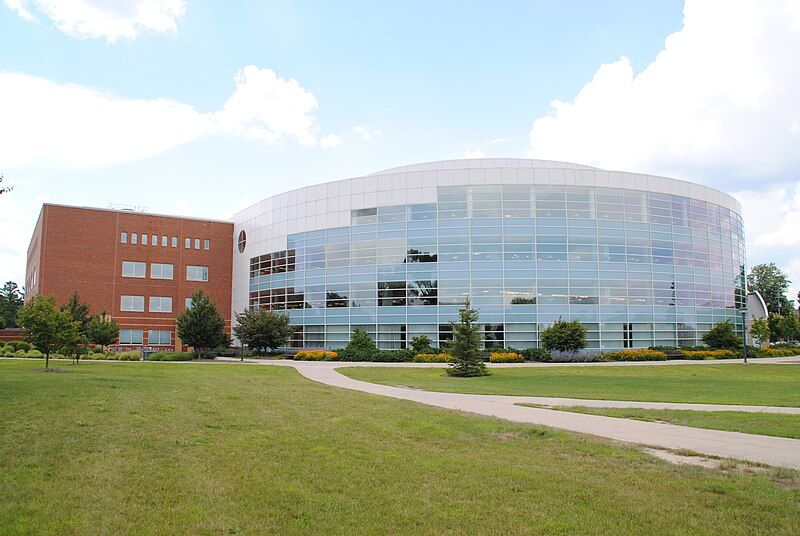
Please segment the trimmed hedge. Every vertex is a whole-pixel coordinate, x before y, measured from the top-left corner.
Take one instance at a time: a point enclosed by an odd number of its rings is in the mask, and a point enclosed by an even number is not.
[[[130,350],[132,351],[121,352],[109,355],[108,359],[123,361],[137,361],[141,360],[141,353],[137,350]]]
[[[624,350],[605,353],[602,356],[604,360],[609,361],[662,361],[667,359],[668,357],[666,353],[658,350],[642,349],[627,349],[629,350]]]
[[[196,357],[195,353],[191,352],[172,352],[164,351],[160,352],[150,353],[145,360],[152,361],[190,361],[195,359]]]
[[[6,342],[4,346],[9,347],[15,352],[22,350],[26,352],[30,351],[34,349],[31,343],[26,341],[18,340],[14,340]]]
[[[526,361],[543,362],[551,362],[552,358],[550,352],[543,348],[539,348],[534,347],[525,349],[520,352],[523,356]]]

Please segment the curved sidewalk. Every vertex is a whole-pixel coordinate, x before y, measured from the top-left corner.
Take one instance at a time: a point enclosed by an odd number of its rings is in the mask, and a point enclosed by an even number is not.
[[[443,408],[499,418],[516,422],[541,425],[598,436],[625,442],[670,449],[685,449],[712,456],[732,458],[769,465],[800,470],[800,440],[742,433],[702,429],[682,426],[519,406],[514,404],[536,397],[518,397],[431,392],[369,383],[349,378],[334,370],[342,364],[295,362],[293,366],[304,376],[312,380],[329,385],[378,395],[407,400]]]

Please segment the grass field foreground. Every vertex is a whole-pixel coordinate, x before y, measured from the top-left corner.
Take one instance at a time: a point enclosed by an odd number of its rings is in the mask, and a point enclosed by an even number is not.
[[[800,530],[800,483],[795,473],[755,475],[670,465],[633,448],[580,435],[461,414],[312,383],[287,367],[154,363],[56,363],[64,372],[42,373],[38,362],[0,360],[0,532],[4,534],[437,534],[797,534]],[[783,479],[784,488],[775,484],[775,475]]]
[[[375,383],[433,391],[502,395],[545,396],[586,399],[754,405],[800,406],[800,365],[778,364],[716,364],[712,365],[593,366],[492,368],[490,376],[474,378],[456,378],[447,376],[442,368],[425,368],[353,367],[337,369],[343,374],[354,379]]]
[[[595,407],[578,406],[559,406],[547,408],[588,414],[632,419],[653,422],[660,422],[693,427],[800,439],[800,415],[769,413],[758,413],[734,411],[659,410],[653,409]],[[524,406],[541,407],[533,404],[520,404]]]

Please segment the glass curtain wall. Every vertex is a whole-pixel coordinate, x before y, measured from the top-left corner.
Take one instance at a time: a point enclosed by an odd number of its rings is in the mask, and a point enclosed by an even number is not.
[[[695,345],[714,323],[729,320],[739,324],[744,298],[744,240],[741,216],[715,204],[680,196],[624,189],[562,186],[487,185],[438,188],[438,203],[395,206],[352,210],[350,226],[289,235],[286,250],[251,258],[249,306],[287,311],[296,327],[292,346],[337,348],[346,344],[353,328],[365,329],[383,348],[404,348],[414,336],[423,334],[440,343],[453,337],[450,322],[458,319],[457,310],[468,296],[479,310],[486,347],[537,347],[539,332],[559,318],[579,320],[587,327],[590,349],[640,348],[655,345]]]

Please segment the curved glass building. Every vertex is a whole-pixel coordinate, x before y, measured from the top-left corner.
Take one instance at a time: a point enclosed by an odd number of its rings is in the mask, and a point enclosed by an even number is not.
[[[468,159],[418,164],[290,191],[261,201],[234,216],[236,244],[233,272],[233,311],[253,306],[288,312],[297,329],[291,346],[338,348],[346,344],[353,329],[362,327],[383,348],[402,348],[416,335],[424,334],[437,342],[452,338],[451,324],[467,295],[478,309],[486,346],[537,347],[539,331],[559,318],[579,320],[588,328],[589,349],[639,348],[654,345],[695,345],[713,324],[730,319],[740,328],[745,296],[744,275],[745,251],[740,204],[729,195],[697,184],[656,176],[610,171],[568,163],[523,159]]]

